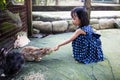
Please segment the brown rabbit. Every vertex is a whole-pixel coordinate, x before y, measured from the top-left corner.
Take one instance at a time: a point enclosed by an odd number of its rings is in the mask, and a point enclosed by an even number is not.
[[[52,52],[51,48],[40,48],[32,46],[27,46],[23,48],[20,52],[24,57],[26,61],[40,61],[41,60],[43,56],[50,54]]]

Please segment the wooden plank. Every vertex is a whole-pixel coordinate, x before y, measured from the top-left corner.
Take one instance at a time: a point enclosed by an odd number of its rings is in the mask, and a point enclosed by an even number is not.
[[[73,9],[75,7],[79,7],[77,6],[32,6],[32,11],[71,11],[71,9]],[[116,11],[120,11],[120,5],[110,6],[106,6],[98,5],[100,6],[91,5],[91,10],[96,10],[96,11],[100,10],[104,11],[108,10],[106,11],[110,10],[108,11],[112,10]]]
[[[75,7],[77,6],[32,6],[32,11],[69,11]]]
[[[120,5],[112,6],[105,6],[99,5],[101,6],[90,6],[93,8],[90,10],[97,11],[101,10],[104,11],[112,11],[110,10],[116,11],[120,11]]]
[[[32,21],[32,0],[25,0],[26,9],[27,13],[27,19],[28,31],[28,36],[32,36],[33,32]]]

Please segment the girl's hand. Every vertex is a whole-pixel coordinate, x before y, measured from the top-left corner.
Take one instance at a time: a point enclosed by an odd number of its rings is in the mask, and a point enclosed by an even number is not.
[[[57,51],[59,49],[59,45],[57,45],[57,46],[52,49],[52,50]]]

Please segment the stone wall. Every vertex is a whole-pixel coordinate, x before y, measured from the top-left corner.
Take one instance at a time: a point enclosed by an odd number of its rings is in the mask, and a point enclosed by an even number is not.
[[[56,21],[56,18],[52,18],[53,21],[49,21],[50,19],[48,16],[48,20],[47,18],[44,18],[44,19],[45,21],[41,21],[37,20],[38,21],[33,21],[33,28],[40,30],[39,31],[39,32],[44,33],[57,33],[66,32],[75,31],[76,29],[76,27],[72,24],[72,20],[70,19],[62,19],[62,18],[58,20],[58,17]],[[105,29],[120,28],[120,18],[119,17],[117,18],[94,18],[90,19],[90,24],[93,28],[97,30],[104,29]],[[45,20],[46,19],[47,19],[47,20]]]

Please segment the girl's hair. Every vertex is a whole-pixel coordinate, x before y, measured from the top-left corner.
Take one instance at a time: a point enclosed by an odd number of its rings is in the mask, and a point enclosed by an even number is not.
[[[86,26],[89,25],[89,21],[87,12],[85,8],[81,7],[75,7],[75,8],[71,10],[71,16],[73,19],[73,15],[76,13],[78,17],[81,21],[81,23],[80,27]]]

